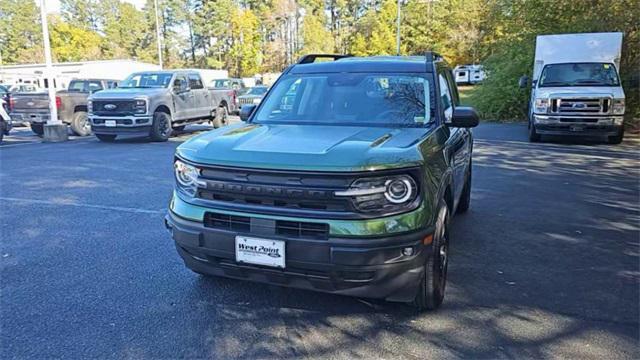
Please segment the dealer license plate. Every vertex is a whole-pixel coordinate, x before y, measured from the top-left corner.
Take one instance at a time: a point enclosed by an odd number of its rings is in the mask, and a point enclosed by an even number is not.
[[[285,268],[285,242],[283,241],[240,236],[236,236],[235,241],[236,262],[261,265],[274,267]]]
[[[116,121],[114,120],[105,120],[105,126],[108,127],[116,127]]]

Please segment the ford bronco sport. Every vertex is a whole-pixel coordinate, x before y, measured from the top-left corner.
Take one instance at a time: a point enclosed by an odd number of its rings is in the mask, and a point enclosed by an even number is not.
[[[341,55],[307,55],[286,70],[268,92],[260,104],[242,106],[241,119],[245,122],[196,136],[177,148],[174,163],[176,185],[165,222],[187,267],[198,273],[235,278],[340,294],[414,303],[420,309],[436,309],[444,298],[450,242],[449,223],[453,213],[466,211],[470,204],[472,135],[468,128],[478,125],[478,116],[472,108],[459,106],[458,93],[450,70],[440,56],[431,52],[419,57],[374,57],[360,58]],[[315,61],[326,57],[335,61]]]

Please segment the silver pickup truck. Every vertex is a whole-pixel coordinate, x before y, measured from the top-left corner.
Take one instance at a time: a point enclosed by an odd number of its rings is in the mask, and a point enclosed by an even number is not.
[[[56,92],[56,103],[58,115],[58,119],[69,125],[75,134],[81,136],[91,135],[91,128],[87,118],[87,99],[91,93],[116,87],[118,81],[107,79],[74,79],[69,83],[69,87],[65,90]],[[23,93],[12,93],[11,96],[10,116],[14,122],[29,123],[33,132],[41,136],[43,133],[43,126],[50,119],[49,100],[48,92],[25,92]]]
[[[199,73],[195,71],[173,70],[134,73],[124,80],[117,89],[95,93],[90,97],[88,107],[92,129],[98,140],[111,142],[119,135],[149,136],[153,141],[166,141],[175,129],[179,131],[189,124],[211,122],[215,128],[226,125],[231,98],[226,90],[214,90],[206,88]]]

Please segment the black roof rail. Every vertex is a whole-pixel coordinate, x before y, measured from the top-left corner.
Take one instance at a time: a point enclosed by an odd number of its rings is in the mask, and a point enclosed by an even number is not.
[[[323,58],[332,59],[335,61],[344,58],[351,57],[354,55],[346,54],[308,54],[301,57],[300,57],[296,64],[306,64],[313,63],[318,59]]]

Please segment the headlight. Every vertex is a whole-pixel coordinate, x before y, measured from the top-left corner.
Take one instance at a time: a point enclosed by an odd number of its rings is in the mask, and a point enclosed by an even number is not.
[[[134,113],[139,114],[145,114],[147,111],[147,104],[146,100],[142,99],[136,99],[134,105]]]
[[[88,100],[87,105],[87,109],[88,113],[92,113],[93,108],[92,107],[92,100]]]
[[[177,159],[174,164],[174,170],[176,181],[177,187],[187,194],[191,196],[195,196],[198,184],[200,183],[198,179],[199,175],[199,169],[191,165],[185,163]]]
[[[623,99],[614,99],[613,102],[612,110],[613,114],[624,114],[625,110],[625,100]]]
[[[412,177],[407,175],[398,175],[394,176],[370,178],[365,178],[359,179],[353,182],[349,189],[335,192],[335,196],[340,196],[351,197],[356,210],[363,212],[391,212],[401,210],[408,210],[415,207],[418,190],[416,183]]]
[[[536,98],[535,101],[534,108],[534,112],[537,113],[546,113],[549,105],[549,99],[545,98]]]
[[[260,104],[261,100],[261,98],[255,98],[252,100],[253,104],[257,105]]]

